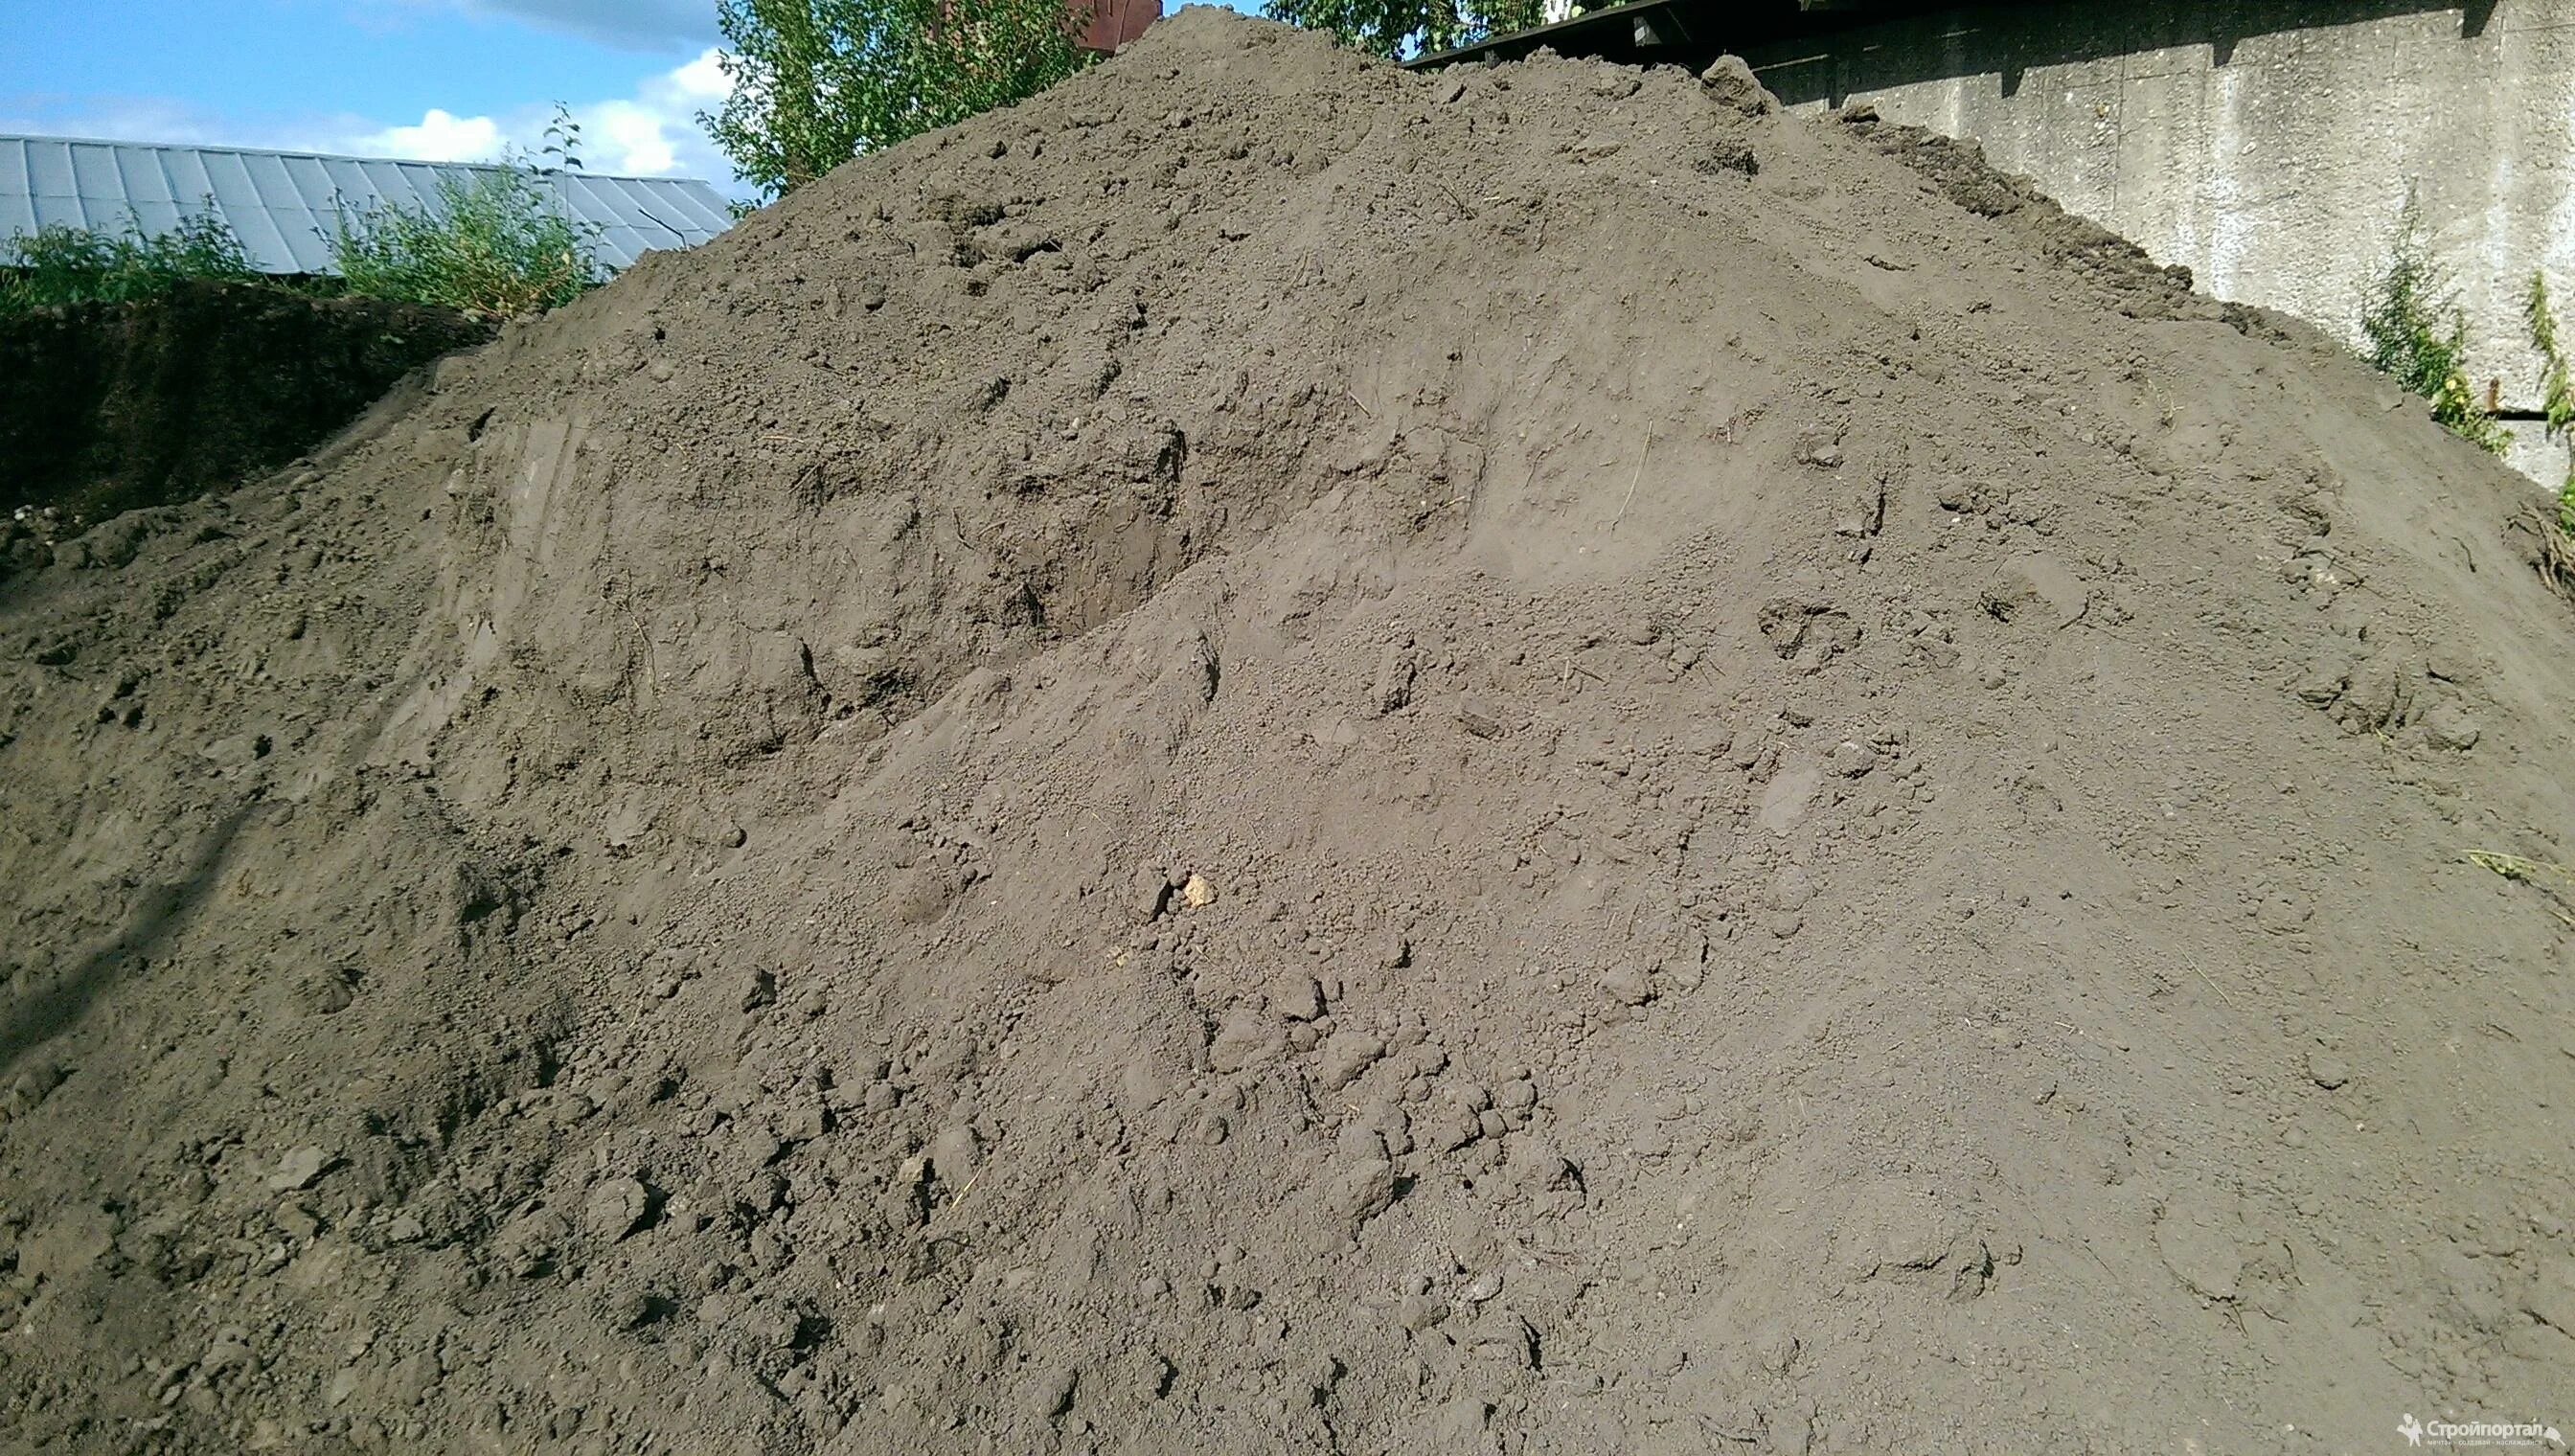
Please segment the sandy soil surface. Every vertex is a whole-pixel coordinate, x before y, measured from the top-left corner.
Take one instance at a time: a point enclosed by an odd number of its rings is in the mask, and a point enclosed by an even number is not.
[[[2218,304],[1956,147],[1863,118],[1786,118],[1734,67],[1697,77],[1553,60],[1416,77],[1227,13],[1196,9],[1041,99],[887,151],[468,356],[298,469],[218,499],[119,517],[0,589],[0,1446],[40,1451],[2313,1453],[2396,1450],[2400,1416],[2575,1417],[2575,1046],[2566,1003],[2575,615],[2533,569],[2528,487],[2299,324]]]

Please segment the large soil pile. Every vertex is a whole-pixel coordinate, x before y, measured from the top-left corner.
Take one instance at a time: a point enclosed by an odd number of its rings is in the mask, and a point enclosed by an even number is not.
[[[1561,62],[1413,77],[1276,27],[1197,9],[1041,100],[892,150],[443,370],[429,398],[364,426],[326,470],[111,524],[0,598],[8,999],[0,1013],[0,1430],[35,1450],[2331,1452],[2391,1449],[2403,1414],[2563,1421],[2575,1348],[2565,862],[2575,633],[2512,524],[2525,488],[2303,329],[2220,307],[1953,148],[1866,122],[1785,119],[1734,69],[1697,77]]]

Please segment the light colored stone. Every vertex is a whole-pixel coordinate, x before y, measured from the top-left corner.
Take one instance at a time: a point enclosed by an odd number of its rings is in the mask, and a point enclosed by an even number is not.
[[[594,1237],[610,1242],[622,1240],[642,1225],[650,1206],[650,1193],[641,1181],[632,1177],[620,1177],[606,1180],[593,1187],[585,1202],[584,1225]]]
[[[318,1145],[305,1145],[289,1151],[266,1180],[266,1186],[273,1191],[295,1191],[311,1186],[328,1168],[333,1160],[328,1152]]]

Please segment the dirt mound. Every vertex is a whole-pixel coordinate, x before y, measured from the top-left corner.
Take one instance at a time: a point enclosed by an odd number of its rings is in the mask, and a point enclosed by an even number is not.
[[[2304,329],[2220,308],[1955,151],[1779,114],[1730,67],[1700,78],[1559,61],[1414,77],[1276,27],[1197,9],[1038,101],[894,149],[461,361],[319,475],[139,518],[0,597],[0,764],[12,925],[0,1022],[0,1417],[37,1449],[980,1451],[2330,1451],[2386,1445],[2405,1411],[2544,1420],[2575,1350],[2563,1001],[2570,622],[2509,534],[2523,487]]]
[[[175,503],[274,470],[352,421],[395,382],[426,361],[489,338],[489,326],[454,313],[370,299],[317,299],[266,287],[196,283],[138,303],[78,305],[0,320],[0,458],[8,462],[0,509],[54,508],[77,522],[94,522],[127,510]]]

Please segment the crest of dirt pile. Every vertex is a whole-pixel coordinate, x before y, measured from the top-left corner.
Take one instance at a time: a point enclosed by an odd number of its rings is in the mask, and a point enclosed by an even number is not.
[[[2569,621],[2519,544],[2520,486],[2302,328],[2221,306],[1958,150],[1866,121],[1786,118],[1731,64],[1701,77],[1552,60],[1415,77],[1273,26],[1197,9],[1044,97],[854,164],[734,230],[443,367],[430,398],[337,443],[323,468],[100,528],[0,598],[9,938],[0,1026],[0,1416],[35,1449],[982,1451],[2342,1450],[2386,1443],[2407,1409],[2545,1420],[2575,1348],[2564,1032]]]

